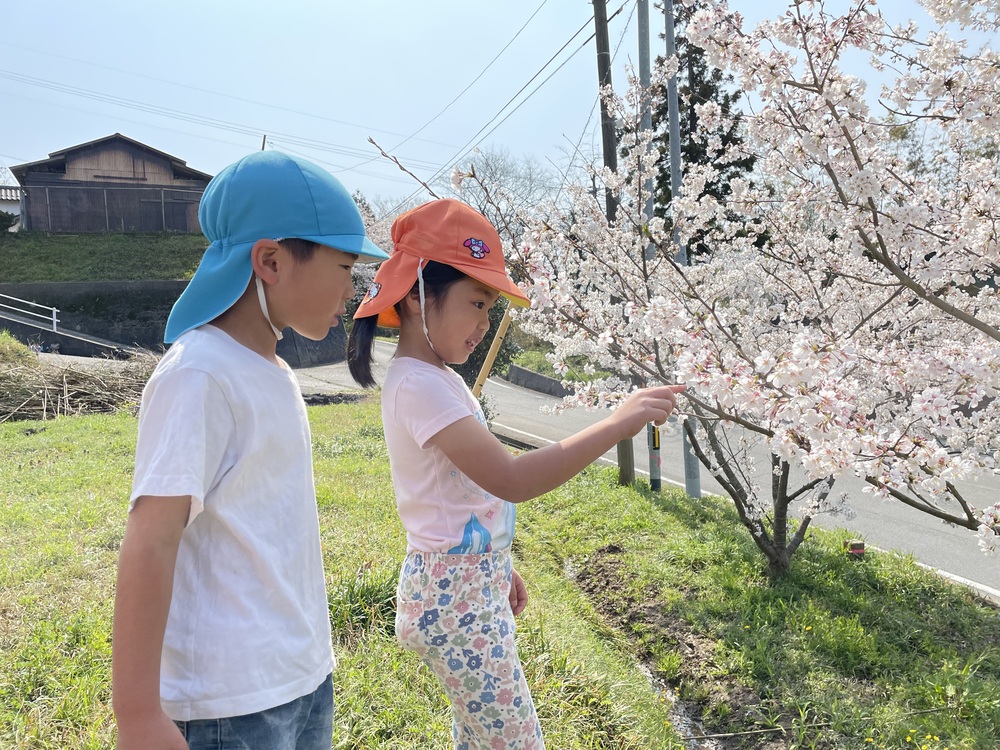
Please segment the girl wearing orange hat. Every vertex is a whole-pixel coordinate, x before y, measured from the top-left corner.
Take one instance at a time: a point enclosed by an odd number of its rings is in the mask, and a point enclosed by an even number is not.
[[[510,559],[517,503],[547,493],[575,475],[620,441],[632,437],[650,421],[661,425],[674,409],[676,395],[684,386],[663,386],[635,392],[609,417],[567,439],[535,451],[513,456],[488,429],[477,399],[449,365],[464,363],[490,330],[488,312],[502,295],[515,305],[528,306],[529,300],[506,273],[500,238],[488,219],[457,200],[433,200],[400,216],[392,226],[393,254],[381,265],[356,314],[348,345],[348,362],[353,378],[366,387],[376,385],[370,368],[376,326],[399,327],[398,350],[388,366],[382,393],[383,422],[400,518],[407,532],[408,553],[402,566],[397,593],[396,634],[403,646],[418,653],[438,677],[452,705],[455,750],[544,748],[541,731],[516,650],[513,619],[526,605],[526,590]]]

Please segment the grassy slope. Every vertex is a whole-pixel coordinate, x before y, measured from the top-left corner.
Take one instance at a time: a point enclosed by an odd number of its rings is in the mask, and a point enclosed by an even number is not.
[[[0,261],[3,265],[2,282],[7,283],[124,280],[182,280],[191,278],[208,242],[202,235],[169,233],[163,234],[90,234],[68,235],[22,232],[12,234],[0,233]]]
[[[871,555],[863,561],[845,560],[834,536],[819,534],[804,547],[791,578],[773,589],[759,575],[760,561],[725,505],[617,488],[610,473],[596,470],[520,509],[516,555],[533,597],[519,627],[520,648],[550,746],[557,750],[679,747],[659,699],[635,664],[640,657],[703,710],[714,728],[743,729],[785,726],[781,747],[869,747],[992,748],[1000,721],[1000,625],[996,613],[900,557]],[[109,710],[110,630],[115,566],[129,487],[135,419],[122,414],[0,425],[0,705],[0,748],[112,748],[114,733]],[[339,659],[337,748],[448,748],[448,712],[439,688],[417,661],[397,648],[392,637],[392,595],[405,540],[397,521],[376,403],[310,408],[323,539]],[[602,589],[594,599],[577,584],[593,573],[586,590]]]

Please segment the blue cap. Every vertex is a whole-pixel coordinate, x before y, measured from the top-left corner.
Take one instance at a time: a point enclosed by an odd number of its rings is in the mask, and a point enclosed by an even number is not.
[[[175,303],[167,320],[164,341],[171,344],[185,332],[211,321],[231,307],[245,291],[252,277],[250,250],[258,240],[296,238],[310,241],[357,255],[362,262],[384,260],[389,256],[366,238],[364,224],[356,203],[341,183],[327,171],[305,160],[274,151],[260,151],[247,156],[224,169],[209,182],[201,199],[198,216],[202,230],[210,243],[191,281]]]

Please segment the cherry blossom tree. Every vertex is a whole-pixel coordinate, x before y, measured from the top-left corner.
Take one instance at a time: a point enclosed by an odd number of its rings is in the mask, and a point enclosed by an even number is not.
[[[699,264],[679,267],[663,219],[643,217],[644,186],[654,167],[646,135],[633,128],[628,168],[617,174],[595,169],[595,178],[619,198],[620,211],[609,224],[597,199],[583,184],[570,188],[572,211],[541,206],[531,214],[518,262],[532,278],[533,309],[518,319],[527,332],[553,341],[555,365],[580,354],[619,376],[579,390],[576,403],[612,403],[641,381],[685,382],[689,386],[684,427],[701,462],[726,489],[773,575],[783,574],[816,513],[845,511],[845,496],[833,494],[838,478],[853,474],[863,479],[869,492],[979,532],[981,546],[990,553],[1000,541],[1000,505],[976,509],[957,484],[996,474],[1000,436],[1000,307],[995,279],[1000,261],[996,137],[1000,105],[1000,61],[993,49],[972,50],[940,29],[920,37],[915,24],[890,29],[871,0],[855,0],[839,15],[822,2],[798,1],[778,18],[748,30],[723,1],[698,6],[686,30],[714,66],[732,73],[746,94],[744,137],[731,148],[709,143],[714,158],[686,169],[682,192],[672,200],[670,216],[684,242],[697,238],[713,249]],[[935,130],[945,182],[912,172],[893,141],[892,128],[917,121]],[[925,2],[937,23],[1000,30],[1000,2]],[[892,83],[876,93],[844,70],[844,56],[862,54]],[[705,190],[727,166],[754,157],[754,175],[732,179],[724,204]],[[638,119],[646,94],[634,84],[623,98],[606,91],[619,119]],[[706,134],[719,131],[724,112],[706,102],[697,117]],[[771,465],[763,481],[750,456],[754,442],[766,446]],[[789,522],[791,503],[798,501],[799,525]],[[657,75],[670,76],[677,61],[667,61]]]

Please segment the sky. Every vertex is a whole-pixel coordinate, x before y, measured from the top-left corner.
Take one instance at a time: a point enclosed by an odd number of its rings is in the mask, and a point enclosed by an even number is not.
[[[262,145],[305,157],[329,169],[350,189],[371,198],[402,199],[421,187],[367,142],[371,137],[425,182],[449,173],[453,164],[475,161],[474,147],[502,150],[563,172],[572,158],[600,159],[600,138],[592,0],[289,0],[283,4],[256,0],[51,0],[5,4],[0,47],[0,168],[45,159],[49,153],[119,132],[187,162],[188,166],[211,175]],[[615,88],[623,88],[628,66],[637,66],[636,0],[607,0]],[[931,20],[914,0],[884,0],[878,4],[886,18],[901,21],[914,17],[923,29]],[[785,9],[779,0],[730,0],[751,22]],[[663,54],[663,12],[649,2],[652,55]]]

